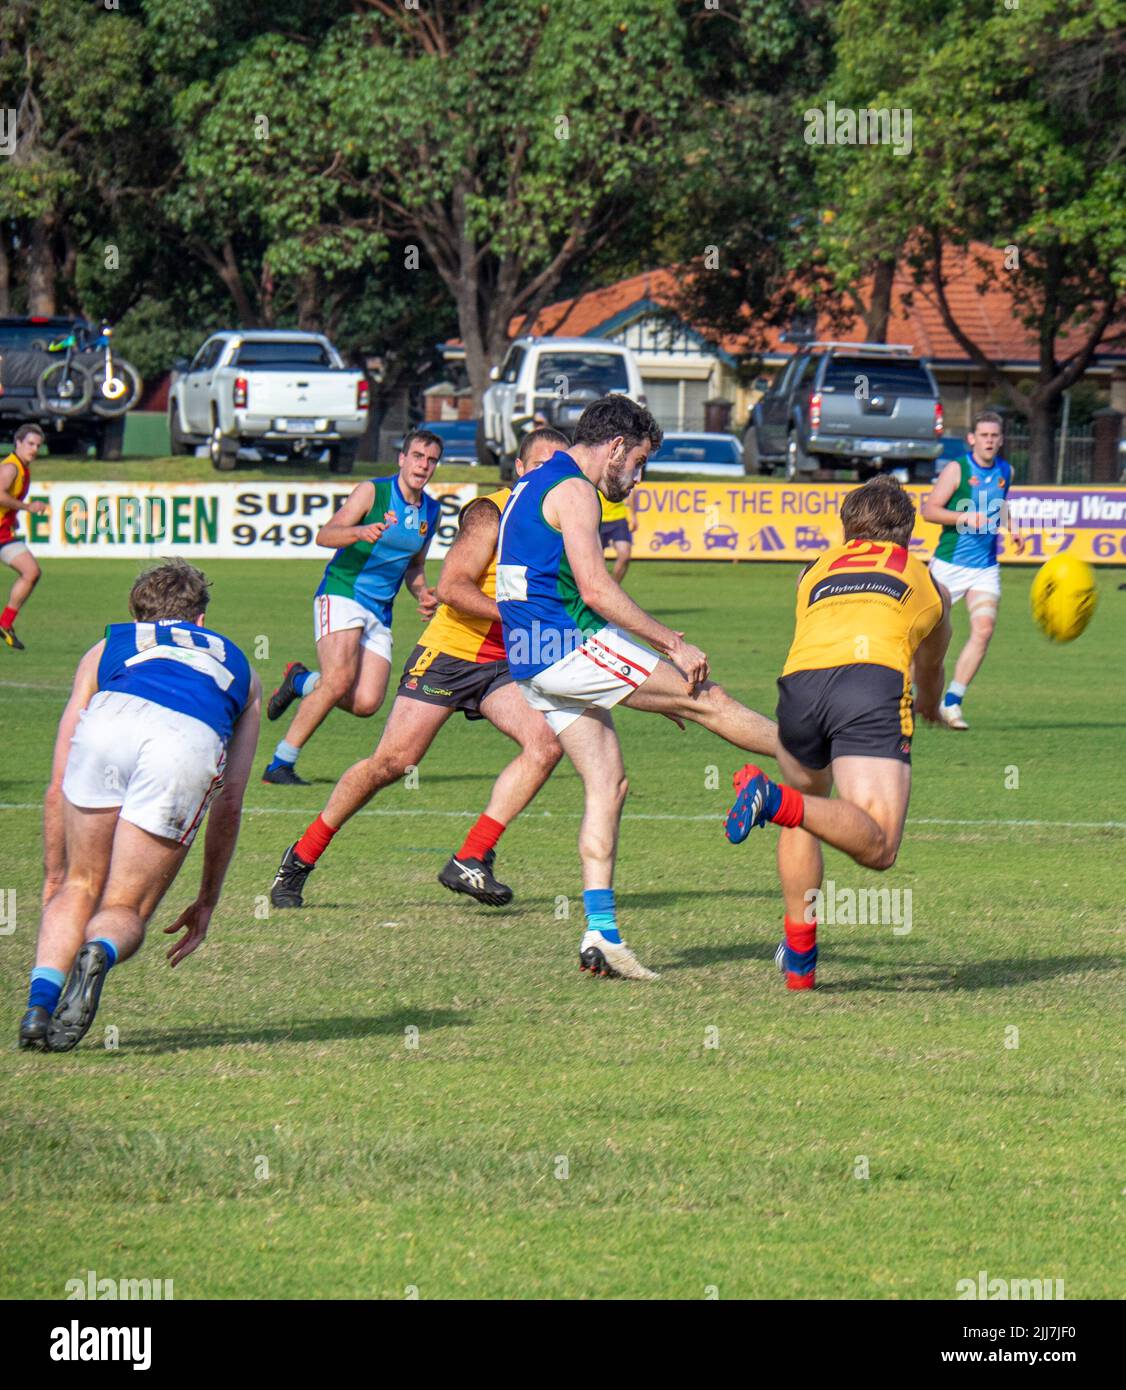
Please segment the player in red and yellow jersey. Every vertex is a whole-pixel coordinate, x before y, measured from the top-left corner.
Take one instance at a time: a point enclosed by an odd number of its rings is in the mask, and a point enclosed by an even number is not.
[[[777,864],[785,903],[785,937],[774,957],[791,990],[814,987],[817,955],[816,916],[823,871],[821,840],[842,850],[862,866],[883,871],[894,865],[903,833],[911,782],[910,754],[913,725],[911,674],[914,667],[917,711],[930,722],[938,723],[945,654],[950,640],[949,596],[908,548],[915,521],[914,503],[892,476],[880,476],[849,494],[840,511],[846,542],[827,551],[804,571],[799,582],[794,640],[779,683],[778,761],[784,781],[776,784],[751,764],[735,776],[738,797],[727,819],[727,837],[737,844],[767,819],[781,826]],[[828,799],[835,783],[839,797]]]
[[[437,588],[441,605],[407,660],[395,700],[378,745],[370,757],[353,765],[339,780],[325,808],[284,855],[270,893],[276,907],[302,907],[304,882],[337,831],[380,790],[400,779],[408,768],[417,768],[443,724],[459,709],[467,719],[485,719],[520,745],[521,752],[498,776],[486,809],[438,877],[443,885],[490,905],[503,906],[512,900],[512,890],[493,876],[496,843],[511,820],[531,802],[559,761],[563,750],[542,714],[530,707],[509,675],[495,595],[496,550],[501,516],[510,491],[503,489],[465,504],[458,535],[447,554]],[[557,431],[543,427],[526,434],[515,465],[518,477],[542,464],[569,441]]]
[[[39,515],[47,511],[46,503],[26,500],[31,480],[30,466],[44,440],[43,431],[36,424],[26,423],[15,432],[13,452],[0,461],[0,561],[16,571],[17,577],[11,589],[7,604],[0,614],[0,642],[16,650],[24,650],[24,645],[13,630],[16,616],[40,579],[42,571],[19,534],[18,517],[20,510]]]

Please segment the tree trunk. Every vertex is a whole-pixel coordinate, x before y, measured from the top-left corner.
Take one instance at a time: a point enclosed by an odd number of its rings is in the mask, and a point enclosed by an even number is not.
[[[865,317],[867,343],[886,343],[891,306],[892,289],[896,267],[896,258],[878,260],[875,264],[870,302]]]
[[[298,326],[302,331],[322,332],[321,294],[318,271],[314,268],[309,268],[301,273],[298,279],[297,292]]]
[[[53,316],[56,312],[56,278],[57,272],[53,242],[55,218],[53,214],[48,214],[34,221],[31,231],[28,259],[28,291],[27,314]]]
[[[8,252],[6,229],[0,229],[0,315],[7,315],[11,313],[11,263]]]
[[[1054,415],[1051,403],[1046,400],[1033,398],[1029,403],[1028,417],[1030,434],[1029,447],[1029,483],[1046,484],[1054,482],[1055,464],[1053,453]]]

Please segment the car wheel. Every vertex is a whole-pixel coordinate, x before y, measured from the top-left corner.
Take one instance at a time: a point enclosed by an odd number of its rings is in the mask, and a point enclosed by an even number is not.
[[[343,443],[332,447],[329,451],[329,471],[334,474],[350,474],[353,470],[357,454],[357,446],[353,443]]]
[[[516,478],[515,469],[515,456],[505,454],[499,459],[499,471],[500,481],[505,484],[510,484],[514,483]]]
[[[796,431],[791,431],[788,438],[787,454],[785,466],[785,476],[792,481],[797,480],[800,474],[812,472],[814,466],[813,459],[806,452],[802,446]]]
[[[98,459],[108,461],[119,461],[123,453],[125,430],[125,420],[123,416],[106,421],[98,427],[95,438],[96,454]]]
[[[213,467],[219,471],[235,471],[238,459],[238,441],[223,433],[220,426],[216,423],[213,428],[209,441],[209,453]]]
[[[168,415],[168,423],[170,443],[170,452],[172,456],[182,456],[194,453],[194,446],[185,436],[179,426],[179,413],[175,406],[171,404]]]
[[[476,450],[478,465],[489,467],[497,467],[499,463],[498,457],[489,447],[486,439],[484,421],[480,419],[477,424],[476,435]]]
[[[764,471],[758,445],[756,432],[753,424],[746,429],[743,440],[744,471],[746,475],[753,475]]]

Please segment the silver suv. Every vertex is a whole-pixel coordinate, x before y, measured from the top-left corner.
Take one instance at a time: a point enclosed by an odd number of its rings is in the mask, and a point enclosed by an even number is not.
[[[779,463],[791,479],[820,470],[858,469],[861,479],[881,469],[903,469],[914,479],[930,481],[941,446],[943,410],[937,385],[929,367],[907,347],[831,342],[803,344],[753,409],[743,441],[746,473],[769,472]]]

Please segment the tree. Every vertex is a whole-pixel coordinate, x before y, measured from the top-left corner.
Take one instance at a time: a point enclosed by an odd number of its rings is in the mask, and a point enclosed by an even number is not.
[[[1031,478],[1042,483],[1052,477],[1052,428],[1061,394],[1081,377],[1098,348],[1122,340],[1126,275],[1126,233],[1120,211],[1126,198],[1126,11],[1119,0],[1024,0],[1009,10],[985,0],[942,0],[920,8],[913,0],[893,0],[876,11],[859,0],[845,0],[838,13],[838,65],[832,82],[840,102],[911,113],[911,152],[898,156],[890,146],[819,146],[821,187],[835,190],[835,217],[824,238],[839,281],[852,284],[863,256],[901,246],[921,292],[931,295],[948,329],[1009,405],[1029,420]],[[949,261],[954,248],[972,257],[980,289],[1003,284],[1020,320],[1037,341],[1037,368],[1030,389],[1013,383],[955,310],[949,294]],[[974,243],[992,246],[1002,254],[977,254]]]

